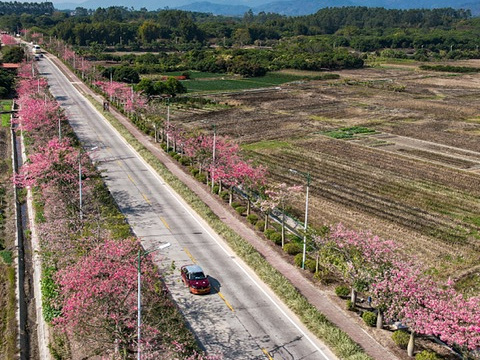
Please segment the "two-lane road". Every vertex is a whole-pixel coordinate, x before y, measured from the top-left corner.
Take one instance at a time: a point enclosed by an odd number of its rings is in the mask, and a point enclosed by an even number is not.
[[[296,318],[256,276],[228,247],[170,188],[137,154],[118,134],[99,112],[75,89],[72,83],[75,79],[62,74],[49,58],[45,57],[38,64],[41,72],[48,80],[51,92],[65,109],[70,122],[85,147],[97,147],[95,158],[109,188],[136,235],[140,238],[145,249],[153,249],[163,243],[170,242],[171,247],[154,253],[154,257],[162,269],[169,289],[201,343],[209,353],[221,353],[225,359],[295,359],[313,360],[336,359],[329,350],[305,329]],[[214,288],[210,295],[202,296],[191,295],[180,280],[179,267],[190,263],[198,263],[210,277]],[[167,271],[175,264],[176,271]]]

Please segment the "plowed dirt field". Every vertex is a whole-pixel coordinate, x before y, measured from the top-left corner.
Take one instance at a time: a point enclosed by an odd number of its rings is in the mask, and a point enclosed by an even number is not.
[[[176,110],[172,114],[172,120],[191,128],[202,128],[211,132],[211,124],[216,123],[217,134],[230,137],[242,145],[250,156],[268,166],[271,180],[293,184],[303,181],[287,170],[291,168],[310,173],[312,178],[309,219],[316,225],[342,223],[358,230],[368,230],[382,237],[392,239],[405,245],[405,252],[443,276],[465,281],[479,278],[480,240],[480,74],[457,74],[419,70],[419,63],[384,65],[357,70],[339,72],[339,80],[298,82],[269,90],[239,92],[214,97],[217,101],[233,105],[227,110],[196,113]],[[355,136],[350,140],[329,138],[324,132],[352,126],[366,127],[376,132]],[[480,66],[480,61],[455,62],[455,66]],[[303,216],[302,198],[296,205],[299,218]]]

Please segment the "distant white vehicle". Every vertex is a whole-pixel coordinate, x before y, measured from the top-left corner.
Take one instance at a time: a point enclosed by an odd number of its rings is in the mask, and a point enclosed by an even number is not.
[[[42,51],[40,46],[38,45],[33,45],[32,49],[32,53],[35,54],[33,55],[38,54],[38,55],[42,54]]]

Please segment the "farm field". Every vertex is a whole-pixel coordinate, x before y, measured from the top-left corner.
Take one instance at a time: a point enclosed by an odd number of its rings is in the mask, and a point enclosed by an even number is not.
[[[359,70],[339,71],[339,80],[299,81],[262,91],[246,91],[210,96],[217,101],[230,104],[231,108],[210,112],[194,113],[186,111],[173,111],[171,119],[191,128],[202,128],[211,132],[211,124],[216,123],[217,134],[230,137],[239,143],[250,157],[268,166],[271,180],[293,184],[303,181],[287,170],[291,168],[310,173],[312,177],[309,219],[316,226],[341,222],[350,228],[365,230],[403,244],[405,254],[414,257],[433,273],[443,278],[452,277],[464,291],[478,294],[480,281],[480,218],[479,209],[480,187],[480,75],[443,73],[419,70],[419,63],[383,64]],[[360,126],[373,131],[346,139],[332,138],[327,132]],[[480,61],[456,61],[455,66],[480,66]],[[303,217],[304,198],[294,205],[299,218]]]
[[[237,75],[212,73],[195,71],[188,71],[190,80],[183,81],[188,93],[203,93],[223,91],[236,91],[250,89],[256,89],[266,87],[278,86],[289,82],[301,80],[310,75],[300,73],[298,74],[293,73],[277,72],[269,73],[263,77],[251,78],[244,78]],[[159,80],[166,76],[181,76],[184,72],[169,72],[158,75],[156,74],[144,75],[141,77],[149,78],[153,80]]]

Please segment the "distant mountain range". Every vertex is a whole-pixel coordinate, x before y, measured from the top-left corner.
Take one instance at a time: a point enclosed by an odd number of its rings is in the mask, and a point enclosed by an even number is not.
[[[458,9],[460,8],[472,10],[472,14],[476,15],[480,14],[480,2],[466,2],[466,0],[361,0],[301,0],[281,1],[261,0],[216,0],[216,2],[203,1],[199,2],[191,2],[191,0],[177,0],[174,2],[170,0],[136,0],[133,8],[137,10],[144,8],[148,10],[171,9],[209,13],[217,15],[240,16],[251,9],[255,15],[260,12],[275,13],[291,16],[296,16],[312,14],[325,7],[359,6],[376,7],[383,7],[389,9],[402,9],[425,8],[429,9],[450,7]],[[82,7],[88,9],[95,9],[99,7],[105,8],[113,6],[120,6],[132,8],[132,2],[129,0],[88,0],[84,2],[66,3],[58,2],[58,0],[54,2],[55,8],[62,10],[73,10],[77,7]]]

